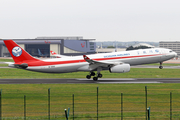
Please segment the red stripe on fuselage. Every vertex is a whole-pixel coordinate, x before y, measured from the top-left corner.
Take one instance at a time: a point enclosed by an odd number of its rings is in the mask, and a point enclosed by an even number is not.
[[[44,61],[38,61],[32,62],[34,61],[31,62],[27,62],[29,63],[25,62],[27,63],[29,67],[44,66],[54,65],[69,64],[74,63],[78,63],[87,62],[83,59],[79,59],[81,60],[71,60],[63,61],[59,61],[53,62],[55,61],[50,62]],[[116,57],[102,58],[94,58],[93,60],[99,61],[110,60],[120,59],[135,58],[146,57],[159,56],[163,54],[155,54],[153,55],[146,55],[134,56],[130,56]]]

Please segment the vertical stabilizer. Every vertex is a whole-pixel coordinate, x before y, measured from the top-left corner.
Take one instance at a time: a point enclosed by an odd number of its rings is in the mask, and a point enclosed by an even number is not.
[[[39,61],[39,60],[33,57],[19,46],[19,45],[12,40],[4,40],[4,42],[6,46],[9,51],[9,52],[11,55],[16,64],[26,63],[27,62]]]

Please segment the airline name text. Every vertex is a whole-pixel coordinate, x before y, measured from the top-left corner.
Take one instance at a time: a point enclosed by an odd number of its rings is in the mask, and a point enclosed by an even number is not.
[[[125,56],[129,56],[130,54],[131,53],[127,53],[123,54],[111,55],[104,56],[104,58],[113,57]]]

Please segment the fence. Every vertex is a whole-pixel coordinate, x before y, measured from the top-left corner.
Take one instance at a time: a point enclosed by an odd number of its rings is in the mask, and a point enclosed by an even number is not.
[[[70,108],[69,120],[125,120],[129,119],[134,120],[147,120],[147,108],[151,106],[151,120],[179,120],[180,116],[180,95],[171,93],[165,94],[148,94],[146,86],[144,94],[125,94],[121,93],[117,94],[107,93],[101,93],[97,86],[97,93],[88,94],[90,93],[84,94],[72,94],[71,96],[67,95],[54,95],[56,94],[51,95],[51,91],[49,88],[46,95],[38,96],[34,96],[22,95],[22,97],[16,96],[16,94],[10,95],[3,94],[3,92],[0,92],[0,120],[3,119],[49,119],[53,120],[57,119],[62,120],[66,120],[65,116],[64,109]]]

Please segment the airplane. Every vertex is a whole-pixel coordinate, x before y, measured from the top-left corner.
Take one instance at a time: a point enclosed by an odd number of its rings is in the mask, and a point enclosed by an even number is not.
[[[137,65],[155,63],[160,63],[159,69],[163,69],[162,62],[168,60],[177,56],[177,53],[172,51],[171,49],[159,48],[142,49],[120,52],[107,53],[95,54],[70,57],[61,58],[49,59],[42,60],[34,58],[17,44],[12,40],[4,40],[4,42],[12,57],[14,61],[15,62],[8,65],[11,67],[13,67],[32,71],[50,73],[65,73],[81,71],[87,71],[91,72],[85,77],[90,80],[91,76],[94,76],[93,79],[95,81],[102,77],[101,71],[104,70],[109,70],[109,72],[114,73],[122,73],[129,72],[130,70],[130,66]],[[94,71],[98,71],[96,75]]]
[[[47,54],[42,54],[40,50],[41,49],[38,49],[38,53],[40,57],[47,57],[49,55]]]
[[[71,56],[67,56],[58,54],[55,52],[51,50],[50,52],[52,56],[56,56],[58,58],[70,57]]]

